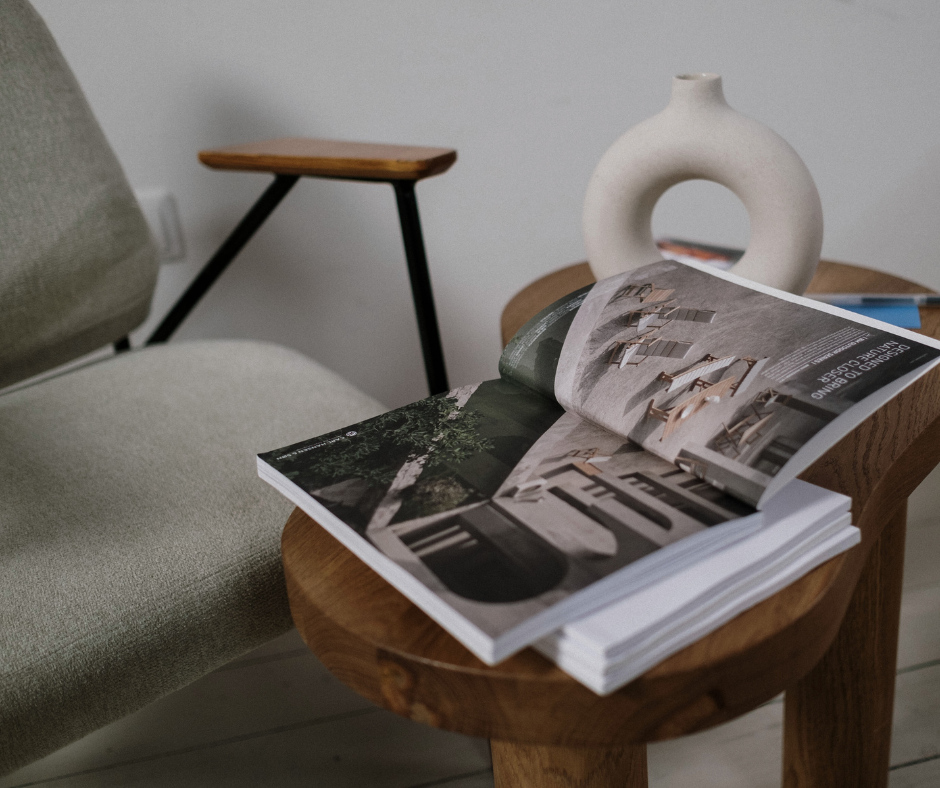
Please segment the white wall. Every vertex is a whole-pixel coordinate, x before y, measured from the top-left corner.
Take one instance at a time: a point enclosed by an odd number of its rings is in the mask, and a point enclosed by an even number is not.
[[[418,184],[419,199],[451,382],[455,385],[495,376],[499,312],[515,291],[544,273],[583,258],[579,208],[595,161],[621,132],[665,106],[673,73],[710,70],[723,74],[728,103],[774,128],[801,153],[819,186],[826,218],[825,256],[882,268],[940,288],[940,5],[933,0],[657,0],[653,2],[493,2],[481,0],[342,0],[35,0],[79,78],[135,188],[167,187],[179,200],[189,253],[185,262],[164,267],[154,311],[162,312],[268,182],[266,176],[211,172],[196,162],[197,150],[256,139],[292,135],[455,147],[460,159],[449,173]],[[425,386],[392,193],[389,186],[304,180],[296,188],[180,332],[179,337],[256,337],[296,347],[340,372],[391,406],[422,397]],[[748,220],[733,196],[712,184],[692,183],[668,193],[657,210],[654,230],[719,243],[746,244]]]

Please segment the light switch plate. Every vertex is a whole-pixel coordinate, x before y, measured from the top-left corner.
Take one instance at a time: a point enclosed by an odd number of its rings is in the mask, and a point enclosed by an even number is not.
[[[161,261],[166,262],[183,260],[186,255],[184,238],[175,196],[164,189],[152,188],[150,189],[135,189],[134,192],[157,245]]]

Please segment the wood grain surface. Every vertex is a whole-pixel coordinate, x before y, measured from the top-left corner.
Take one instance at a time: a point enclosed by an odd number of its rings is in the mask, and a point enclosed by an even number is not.
[[[283,535],[283,557],[292,612],[304,640],[335,675],[365,696],[399,714],[432,725],[505,742],[562,747],[621,747],[692,733],[739,716],[788,688],[785,772],[788,785],[885,785],[893,687],[900,569],[897,556],[903,547],[903,509],[907,497],[940,460],[940,369],[934,369],[870,417],[807,470],[800,478],[853,497],[853,520],[862,532],[862,544],[826,563],[607,697],[598,697],[529,648],[494,667],[487,667],[298,509],[291,515]],[[511,333],[536,312],[570,290],[592,281],[584,263],[547,276],[524,290],[507,306],[502,327]],[[824,261],[811,287],[818,292],[926,292],[926,288],[877,271]],[[940,309],[921,309],[922,333],[940,337]]]
[[[380,180],[419,180],[443,173],[456,161],[457,153],[453,149],[340,141],[310,138],[281,138],[201,151],[198,160],[212,169],[268,172],[276,174],[353,179]]]
[[[606,788],[611,785],[620,788],[645,788],[648,783],[645,745],[629,745],[622,747],[598,748],[570,748],[523,744],[493,740],[491,744],[495,784],[501,788]]]
[[[784,787],[790,788],[808,785],[831,788],[846,786],[887,787],[890,752],[906,524],[906,502],[897,509],[873,546],[835,640],[827,652],[811,671],[786,690],[784,721]],[[842,723],[852,718],[854,725]]]

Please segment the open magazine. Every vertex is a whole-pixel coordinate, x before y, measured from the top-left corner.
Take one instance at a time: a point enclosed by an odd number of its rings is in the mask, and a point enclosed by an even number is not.
[[[307,441],[259,455],[259,473],[486,662],[491,664],[532,643],[598,691],[606,691],[653,663],[859,540],[848,519],[849,499],[795,479],[835,442],[940,359],[940,342],[782,292],[697,264],[664,261],[607,279],[569,295],[531,319],[503,351],[499,379],[457,389]]]

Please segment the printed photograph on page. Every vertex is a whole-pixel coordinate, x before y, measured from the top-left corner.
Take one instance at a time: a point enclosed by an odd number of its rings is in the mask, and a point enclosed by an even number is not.
[[[779,299],[669,260],[599,282],[588,294],[568,332],[556,372],[556,398],[565,407],[625,436],[686,470],[753,502],[792,455],[830,421],[876,390],[938,356],[938,350],[844,318]]]
[[[493,638],[600,579],[667,546],[723,522],[753,513],[752,509],[626,440],[562,411],[554,403],[501,380],[458,389],[308,442],[262,455],[267,462]]]

